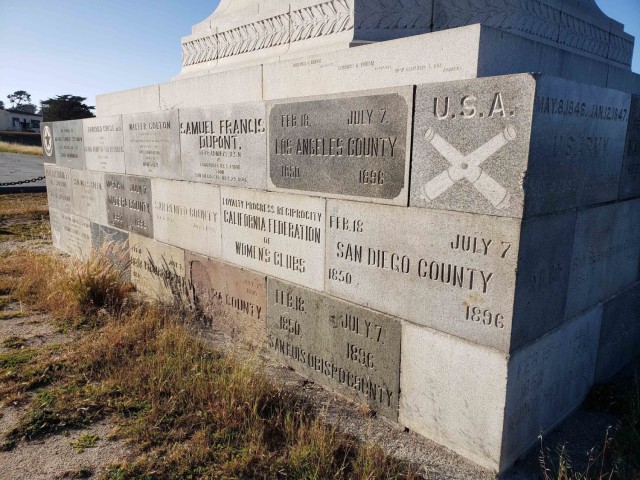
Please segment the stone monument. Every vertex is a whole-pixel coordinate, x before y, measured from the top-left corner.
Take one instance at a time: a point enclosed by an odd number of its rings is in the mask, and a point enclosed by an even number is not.
[[[188,301],[211,326],[256,347],[316,382],[369,406],[376,412],[496,472],[503,472],[580,404],[593,384],[607,380],[640,351],[640,78],[629,70],[634,43],[621,24],[603,15],[593,0],[293,0],[289,1],[226,0],[182,41],[182,72],[169,82],[97,97],[97,118],[43,125],[48,191],[54,244],[72,255],[83,256],[106,242],[120,242],[130,251],[132,284],[155,301]]]

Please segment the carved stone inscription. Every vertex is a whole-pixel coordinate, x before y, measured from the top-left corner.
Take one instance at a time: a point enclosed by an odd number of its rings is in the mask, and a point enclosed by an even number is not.
[[[631,101],[630,116],[627,134],[623,163],[622,176],[620,184],[620,198],[630,198],[640,196],[640,95],[633,95]]]
[[[73,193],[71,185],[71,172],[69,168],[61,167],[54,165],[45,164],[44,169],[46,180],[48,203],[50,207],[55,208],[61,211],[73,212]]]
[[[183,178],[199,182],[262,189],[266,189],[266,131],[265,108],[263,101],[254,103],[231,104],[180,110],[180,137]]]
[[[107,224],[107,211],[106,190],[103,173],[86,170],[81,171],[77,170],[71,170],[71,182],[73,193],[73,211],[78,215],[96,222],[103,224]]]
[[[226,187],[221,187],[222,246],[224,260],[276,277],[319,290],[323,290],[323,283],[325,232],[325,200],[297,195],[249,190]]]
[[[55,143],[53,129],[53,122],[41,122],[41,141],[43,149],[43,153],[44,161],[48,163],[56,163],[55,150]]]
[[[317,381],[367,403],[376,411],[394,420],[398,418],[401,334],[400,320],[307,289],[269,278],[268,283],[268,349],[276,354],[290,366]]]
[[[68,212],[61,212],[52,219],[52,237],[54,237],[54,245],[74,257],[85,258],[90,254],[92,246],[91,241],[90,221],[81,217]]]
[[[130,234],[129,239],[131,266],[131,280],[137,290],[155,300],[167,303],[171,303],[175,301],[186,301],[190,293],[190,289],[185,278],[184,250],[134,234]]]
[[[66,121],[52,122],[53,129],[55,153],[56,162],[59,166],[68,167],[81,170],[85,168],[85,163],[82,120],[70,120]]]
[[[350,301],[483,344],[507,351],[510,346],[520,227],[517,220],[466,214],[374,205],[357,202],[328,200],[327,215],[326,291]]]
[[[410,204],[414,206],[482,213],[504,216],[522,216],[524,193],[521,180],[526,171],[531,125],[531,107],[535,91],[535,80],[529,76],[512,76],[422,85],[416,91],[411,195]]]
[[[295,190],[333,196],[356,198],[364,197],[378,199],[386,203],[407,205],[407,183],[409,162],[410,126],[412,93],[410,88],[392,91],[373,92],[366,96],[329,98],[319,100],[269,104],[269,170],[271,186],[277,189]]]
[[[107,207],[108,225],[152,238],[153,238],[153,225],[152,206],[151,179],[126,175],[105,174],[105,184],[107,192]]]
[[[91,118],[83,119],[84,143],[85,154],[87,169],[92,170],[119,173],[125,173],[125,166],[123,140],[122,125],[122,117],[119,115],[107,117]]]
[[[216,330],[221,331],[232,337],[254,346],[262,346],[266,339],[266,318],[267,314],[266,295],[267,284],[265,276],[222,262],[213,260],[190,252],[186,252],[187,276],[193,288],[195,304],[207,322]]]
[[[219,186],[154,178],[152,181],[154,238],[160,241],[206,255],[219,258],[221,253],[220,203]]]
[[[167,178],[179,178],[181,175],[179,123],[177,110],[167,110],[158,112],[124,115],[122,119],[123,127],[123,134],[126,168],[127,173],[133,174]]]

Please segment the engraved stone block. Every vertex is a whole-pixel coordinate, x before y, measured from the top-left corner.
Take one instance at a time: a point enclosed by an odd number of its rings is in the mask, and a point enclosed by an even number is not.
[[[407,205],[408,189],[409,157],[411,141],[412,87],[367,92],[358,96],[348,95],[267,103],[269,139],[269,189],[280,191],[294,191],[337,198],[366,199],[381,203]]]
[[[53,130],[53,122],[41,122],[41,141],[43,149],[43,156],[45,162],[54,164],[56,163],[55,148],[55,142]]]
[[[105,174],[105,182],[107,194],[107,209],[108,225],[142,235],[153,238],[152,191],[150,178],[113,174]]]
[[[460,213],[376,205],[354,202],[327,200],[327,237],[325,290],[329,293],[353,302],[507,352],[515,349],[563,323],[575,214],[540,217],[524,222],[514,219]]]
[[[640,353],[640,282],[604,303],[598,360],[596,371],[596,382],[605,382],[632,360]]]
[[[130,264],[129,239],[129,233],[118,229],[91,222],[90,228],[91,230],[91,241],[93,249],[106,255],[108,259],[120,268],[123,272],[123,279],[130,282]]]
[[[183,249],[172,246],[132,233],[129,237],[129,241],[131,265],[131,281],[138,291],[157,301],[164,303],[183,302],[189,298],[190,288],[185,277],[185,253]]]
[[[57,165],[71,168],[81,170],[85,168],[85,163],[82,120],[69,120],[67,121],[52,122],[52,127],[54,139],[55,159]]]
[[[186,256],[187,276],[193,288],[195,305],[205,321],[215,330],[223,332],[231,337],[254,346],[262,346],[266,339],[267,297],[267,283],[266,276],[222,262],[210,259],[187,251]]]
[[[126,170],[127,174],[142,175],[176,179],[181,177],[180,147],[178,110],[167,110],[158,112],[123,115],[122,119],[123,127],[123,136]]]
[[[372,409],[392,419],[397,421],[399,393],[401,326],[400,320],[311,290],[276,280],[270,277],[268,281],[268,348],[280,360],[316,381],[370,405]]]
[[[633,95],[632,97],[630,110],[631,114],[627,131],[627,136],[622,168],[622,173],[619,198],[624,199],[636,197],[640,196],[640,95]]]
[[[152,182],[153,200],[153,218],[154,238],[159,241],[213,257],[221,258],[220,198],[219,186],[153,178]]]
[[[125,166],[123,140],[122,125],[122,117],[119,115],[109,117],[89,118],[83,120],[84,142],[86,165],[87,169],[106,172],[121,173],[125,173]]]
[[[401,400],[399,421],[412,430],[452,449],[486,468],[502,472],[538,441],[539,434],[550,430],[580,405],[593,383],[600,327],[600,312],[596,310],[577,318],[510,355],[423,327],[407,323],[403,323],[402,338]]]
[[[617,199],[625,136],[629,114],[630,95],[624,93],[550,77],[525,74],[436,84],[421,85],[417,88],[410,205],[416,206],[516,217],[545,214]]]
[[[180,110],[180,137],[183,178],[192,181],[250,188],[266,189],[266,132],[265,107],[263,102],[231,104]]]
[[[44,169],[46,181],[48,204],[50,208],[54,208],[62,211],[73,212],[73,196],[71,176],[71,172],[69,168],[53,165],[45,164]]]
[[[53,246],[65,252],[74,257],[83,258],[88,257],[92,249],[91,236],[90,221],[74,214],[69,212],[60,211],[50,207],[50,217]]]
[[[222,238],[223,259],[236,264],[285,280],[319,290],[323,288],[324,253],[325,237],[325,199],[289,194],[264,192],[220,186],[221,198]]]
[[[73,206],[74,213],[83,217],[102,224],[107,224],[107,196],[103,173],[86,170],[71,170],[71,182],[73,194]]]
[[[633,283],[637,280],[640,261],[640,198],[618,203],[595,207],[578,212],[577,216],[575,238],[571,260],[571,267],[566,310],[567,317],[573,316],[607,298]]]

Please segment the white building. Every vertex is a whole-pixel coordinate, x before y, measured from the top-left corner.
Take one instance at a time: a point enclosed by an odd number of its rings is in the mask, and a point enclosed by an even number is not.
[[[40,124],[43,119],[42,115],[33,114],[13,109],[0,110],[0,131],[30,131],[40,133]]]

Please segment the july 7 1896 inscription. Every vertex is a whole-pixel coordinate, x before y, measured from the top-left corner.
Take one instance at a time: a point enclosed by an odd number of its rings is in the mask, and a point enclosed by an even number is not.
[[[412,89],[408,88],[370,92],[365,96],[339,96],[308,101],[274,102],[269,105],[269,168],[271,188],[302,191],[343,198],[369,198],[379,202],[406,205],[410,131],[409,122],[411,117]]]

